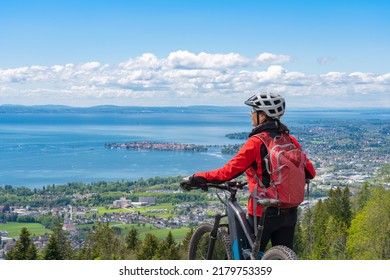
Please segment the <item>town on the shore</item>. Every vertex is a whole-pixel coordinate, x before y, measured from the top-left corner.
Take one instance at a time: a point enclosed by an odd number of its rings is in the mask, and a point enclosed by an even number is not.
[[[109,149],[125,149],[144,150],[148,150],[169,151],[186,151],[201,152],[205,152],[209,149],[207,145],[181,144],[182,143],[158,143],[143,141],[139,142],[135,142],[117,143],[105,143],[105,147]]]

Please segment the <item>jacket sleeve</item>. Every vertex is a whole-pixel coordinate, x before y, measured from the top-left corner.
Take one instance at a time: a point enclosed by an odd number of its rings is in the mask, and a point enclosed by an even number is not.
[[[306,179],[312,179],[316,176],[316,172],[313,164],[307,157],[306,160],[305,171]],[[302,150],[302,149],[299,143],[295,137],[290,135],[290,137],[293,143],[298,149]]]
[[[237,177],[247,170],[256,160],[256,158],[260,157],[260,150],[261,140],[254,137],[250,137],[247,141],[233,158],[221,168],[210,171],[202,172],[195,173],[194,176],[200,176],[205,178],[206,180],[214,182],[222,182],[227,181],[233,179]]]

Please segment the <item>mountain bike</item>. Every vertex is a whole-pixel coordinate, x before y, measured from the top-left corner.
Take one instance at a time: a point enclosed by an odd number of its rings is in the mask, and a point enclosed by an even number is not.
[[[214,224],[208,223],[204,223],[198,226],[194,232],[190,241],[189,248],[188,259],[193,260],[197,259],[204,260],[216,260],[220,259],[235,260],[296,260],[297,257],[294,251],[287,247],[282,245],[273,246],[264,253],[260,251],[260,246],[261,238],[264,227],[264,218],[258,226],[256,221],[252,227],[244,211],[239,204],[236,197],[238,190],[242,190],[247,183],[245,182],[228,181],[220,184],[208,183],[200,188],[206,191],[210,188],[215,188],[218,199],[225,205],[225,214],[216,214],[214,218]],[[256,203],[263,206],[263,217],[267,207],[273,205],[278,205],[279,201],[275,199],[261,198]],[[183,189],[188,191],[194,189],[199,189],[199,187],[195,187],[187,184]],[[218,191],[222,190],[226,198],[222,198]],[[227,216],[227,224],[221,221]]]

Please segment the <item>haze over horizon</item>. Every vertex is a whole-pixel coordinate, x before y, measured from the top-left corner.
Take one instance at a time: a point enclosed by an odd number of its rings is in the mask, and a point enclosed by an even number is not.
[[[136,1],[49,1],[45,0],[29,1],[24,0],[0,1],[0,104],[37,105],[53,104],[86,107],[101,105],[146,106],[187,106],[196,105],[239,106],[252,94],[262,91],[270,91],[282,94],[286,99],[288,108],[333,108],[390,107],[390,51],[390,37],[383,34],[390,34],[390,2],[377,0],[369,1],[289,1],[285,0],[271,1],[158,1],[154,0]]]

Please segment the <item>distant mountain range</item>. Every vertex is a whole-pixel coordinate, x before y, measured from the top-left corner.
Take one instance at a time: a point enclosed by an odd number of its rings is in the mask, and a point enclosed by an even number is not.
[[[206,111],[204,112],[210,111],[214,112],[230,110],[246,110],[248,107],[241,106],[237,107],[231,106],[227,107],[217,106],[200,106],[178,107],[151,107],[129,106],[102,105],[98,106],[86,107],[74,107],[62,105],[34,105],[30,106],[18,105],[6,104],[4,105],[0,105],[0,113],[39,113],[37,112],[46,113],[53,113],[57,112],[66,113],[95,113],[99,112],[114,113],[136,113],[159,112],[181,112],[183,111],[188,112],[195,111],[193,112]]]
[[[166,112],[185,112],[189,113],[202,111],[206,112],[210,111],[215,113],[216,112],[236,111],[243,112],[248,111],[248,107],[243,105],[244,106],[189,106],[177,107],[173,106],[169,107],[155,107],[127,106],[103,105],[88,107],[76,107],[61,105],[33,105],[29,106],[21,105],[5,104],[0,106],[0,113],[79,113],[95,113],[99,112],[112,113],[129,113]],[[334,112],[363,111],[370,114],[381,113],[390,113],[390,107],[388,108],[289,108],[290,111],[319,112],[336,111]]]

